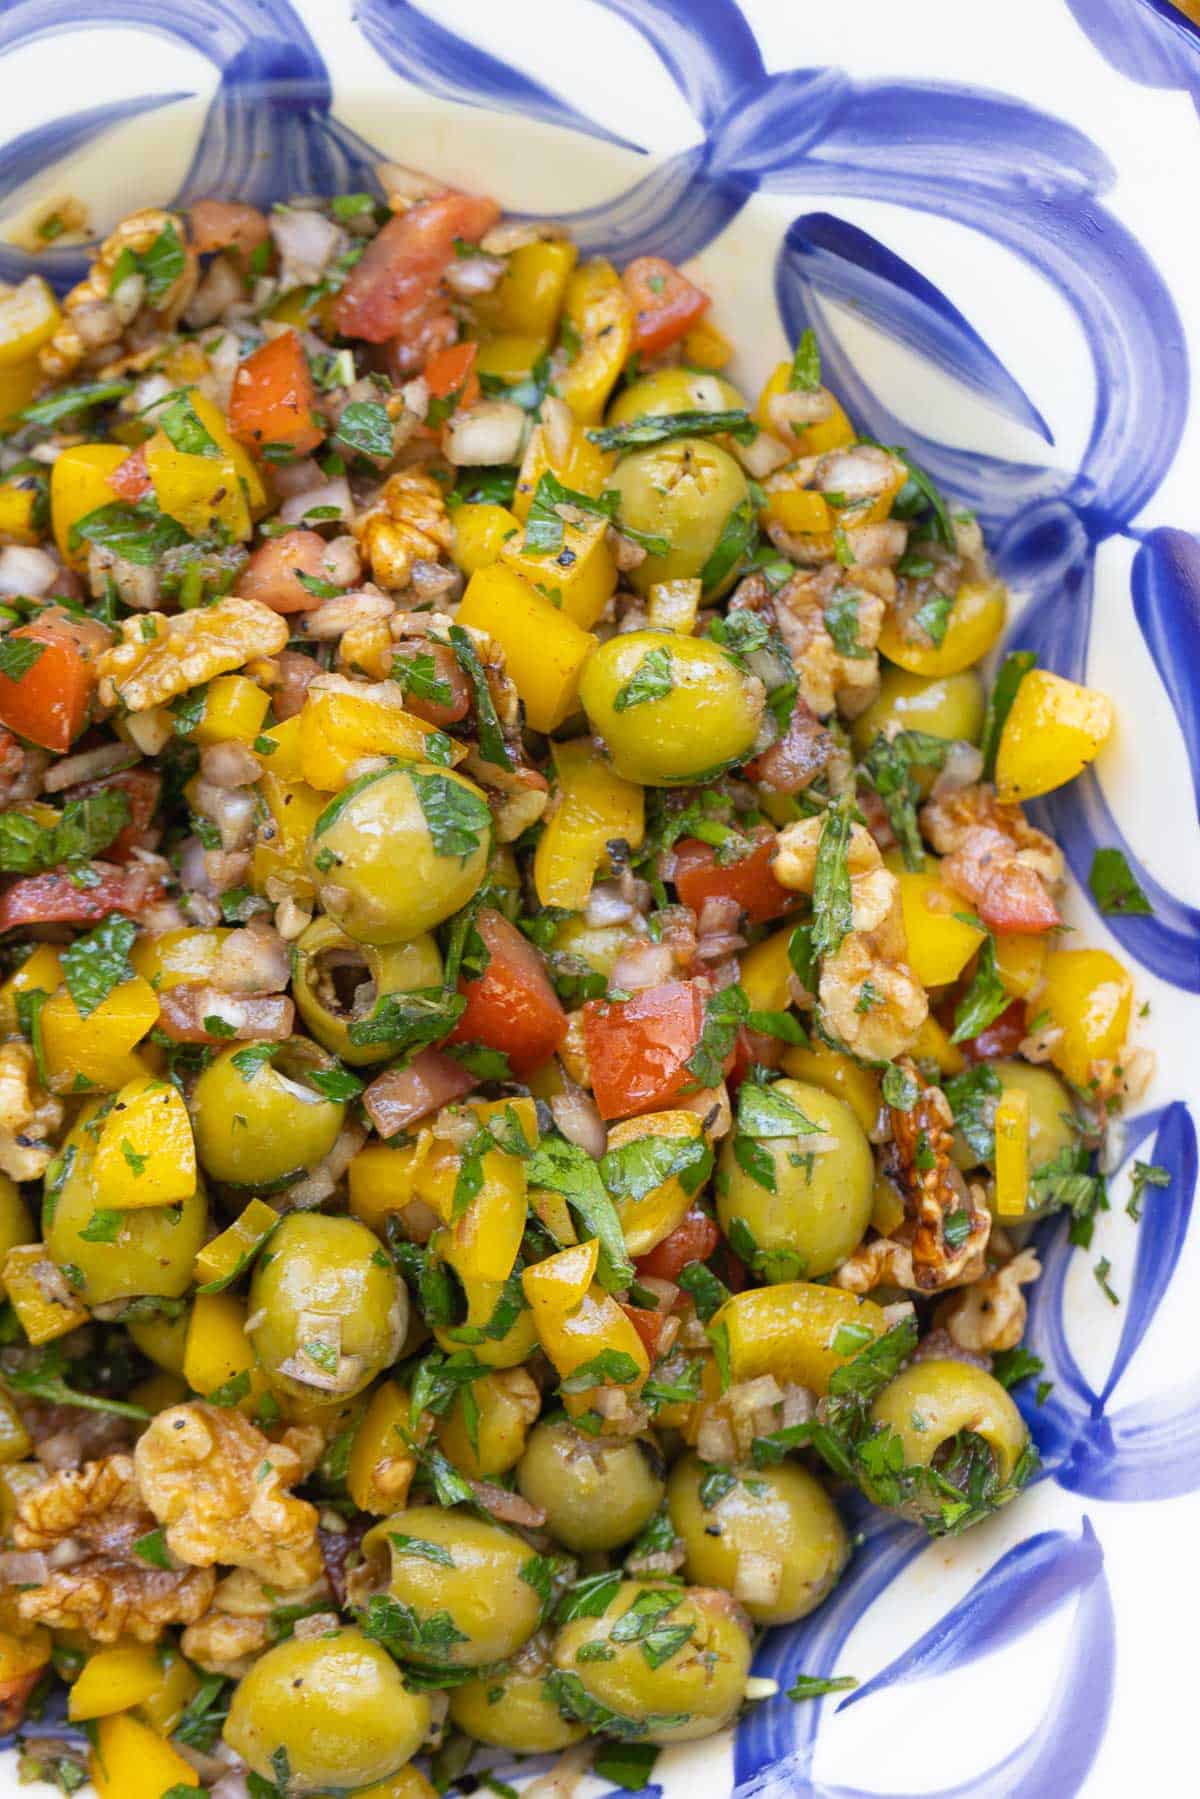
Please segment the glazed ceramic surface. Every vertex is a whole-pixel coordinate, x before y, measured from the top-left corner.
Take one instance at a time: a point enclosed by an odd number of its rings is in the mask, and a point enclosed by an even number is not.
[[[906,8],[869,0],[425,0],[6,0],[0,11],[0,236],[59,196],[82,198],[98,236],[137,204],[365,189],[382,155],[495,194],[513,211],[566,217],[584,248],[624,259],[653,250],[685,263],[714,295],[713,317],[740,347],[734,375],[752,389],[808,325],[816,330],[828,381],[866,434],[910,448],[949,493],[978,512],[1017,600],[1007,644],[1114,694],[1120,726],[1093,771],[1033,809],[1063,845],[1077,883],[1070,922],[1131,964],[1159,1072],[1136,1112],[1091,1251],[1071,1252],[1061,1221],[1044,1226],[1028,1341],[1044,1361],[1049,1394],[1020,1390],[1045,1473],[1019,1504],[961,1540],[937,1543],[864,1507],[861,1544],[842,1584],[815,1617],[767,1639],[755,1669],[786,1687],[798,1675],[855,1674],[855,1692],[797,1706],[782,1696],[754,1708],[735,1735],[661,1756],[652,1796],[798,1795],[798,1799],[1088,1799],[1197,1790],[1192,1734],[1200,1511],[1200,1232],[1189,1226],[1196,1179],[1200,931],[1200,412],[1189,391],[1200,354],[1200,33],[1164,0],[912,0]],[[1102,919],[1085,890],[1095,847],[1121,846],[1154,908],[1150,916]],[[1136,1225],[1124,1211],[1135,1157],[1171,1171]],[[59,247],[35,263],[62,287],[83,272],[80,250]],[[0,245],[0,276],[19,279],[31,260]],[[1110,1261],[1114,1306],[1092,1273],[1100,1256]],[[0,1769],[0,1795],[17,1791],[11,1755]]]

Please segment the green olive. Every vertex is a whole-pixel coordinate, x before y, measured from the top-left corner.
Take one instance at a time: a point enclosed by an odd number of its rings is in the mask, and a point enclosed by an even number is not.
[[[432,1709],[426,1694],[409,1690],[393,1657],[354,1627],[307,1639],[292,1638],[264,1652],[234,1691],[223,1738],[262,1780],[274,1783],[289,1798],[361,1788],[393,1775],[417,1752],[429,1730]]]
[[[408,1328],[408,1293],[372,1232],[356,1219],[299,1211],[284,1218],[256,1263],[249,1300],[256,1354],[271,1384],[280,1392],[314,1401],[341,1401],[363,1390],[377,1374],[395,1360]]]
[[[613,1549],[637,1536],[658,1509],[665,1491],[662,1455],[650,1438],[603,1439],[586,1436],[561,1417],[541,1421],[532,1431],[517,1469],[517,1488],[531,1504],[545,1508],[548,1529],[568,1548],[577,1553]]]
[[[721,557],[719,564],[704,574],[734,513],[751,522],[748,480],[733,457],[712,440],[686,437],[634,451],[620,460],[608,481],[620,496],[619,519],[639,532],[667,538],[670,548],[663,554],[652,553],[626,576],[636,591],[645,595],[656,582],[702,576],[708,597],[715,597],[730,587],[742,560],[740,552]],[[743,544],[750,534],[748,528],[741,533]]]
[[[1010,1480],[1019,1458],[1029,1444],[1029,1433],[1020,1412],[1007,1391],[991,1375],[964,1361],[934,1358],[916,1362],[889,1382],[873,1405],[872,1420],[891,1429],[900,1440],[905,1466],[934,1467],[945,1472],[947,1455],[965,1439],[980,1440],[990,1454],[995,1477],[1002,1486]],[[897,1508],[918,1519],[938,1511],[937,1497],[918,1494],[907,1507]]]
[[[518,1754],[543,1754],[561,1751],[587,1736],[587,1727],[564,1717],[546,1691],[545,1681],[552,1668],[551,1645],[545,1633],[539,1631],[500,1672],[494,1670],[450,1690],[450,1716],[455,1726],[480,1742]]]
[[[989,1064],[999,1080],[1002,1094],[1020,1090],[1028,1094],[1030,1105],[1029,1171],[1032,1176],[1066,1149],[1073,1149],[1079,1141],[1071,1098],[1060,1077],[1051,1068],[1015,1060],[1001,1060]],[[969,1170],[979,1165],[980,1159],[960,1132],[956,1130],[953,1153],[958,1166]],[[1042,1215],[1048,1208],[1048,1204],[1038,1208],[1030,1203],[1025,1212],[1026,1222]]]
[[[667,1501],[672,1525],[686,1547],[686,1577],[697,1584],[734,1590],[756,1624],[772,1625],[792,1622],[814,1610],[834,1587],[849,1557],[849,1541],[840,1517],[824,1488],[807,1470],[790,1463],[771,1469],[737,1471],[733,1485],[705,1507],[701,1502],[701,1487],[712,1470],[694,1454],[675,1464],[669,1479]]]
[[[778,1101],[800,1113],[831,1145],[815,1152],[806,1150],[806,1135],[752,1137],[740,1129],[727,1139],[721,1153],[717,1203],[719,1223],[728,1236],[740,1219],[760,1250],[776,1256],[761,1266],[766,1278],[811,1280],[830,1273],[852,1253],[864,1236],[872,1211],[875,1173],[871,1147],[858,1119],[844,1101],[811,1084],[784,1078],[768,1088],[775,1105],[763,1117],[762,1128],[785,1129],[789,1113]]]
[[[99,1206],[92,1177],[93,1160],[103,1116],[112,1102],[92,1101],[82,1111],[55,1161],[46,1172],[42,1235],[50,1256],[67,1275],[68,1281],[90,1307],[140,1297],[180,1298],[191,1285],[193,1261],[207,1236],[208,1208],[203,1186],[179,1204],[114,1212]]]
[[[427,933],[409,942],[379,947],[354,941],[329,917],[320,917],[307,927],[293,947],[292,996],[305,1025],[322,1046],[354,1067],[389,1058],[402,1046],[396,1039],[360,1044],[351,1041],[351,1027],[368,1019],[388,996],[442,985],[442,959],[434,938]]]
[[[10,1248],[35,1242],[37,1235],[31,1212],[16,1183],[8,1175],[0,1174],[0,1266]],[[0,1279],[0,1297],[4,1292],[3,1283]]]
[[[748,756],[761,727],[766,693],[758,678],[745,672],[713,641],[648,630],[617,635],[600,646],[583,666],[579,695],[593,730],[606,741],[616,773],[633,782],[654,786],[684,785]]]
[[[346,1102],[328,1097],[313,1081],[313,1076],[336,1074],[336,1063],[307,1038],[293,1037],[274,1044],[243,1044],[222,1051],[199,1076],[192,1093],[191,1114],[199,1162],[211,1177],[230,1187],[264,1192],[281,1188],[314,1168],[329,1153],[344,1125]]]
[[[481,789],[453,770],[422,762],[373,772],[348,786],[319,816],[308,843],[307,864],[324,911],[355,940],[376,945],[390,945],[415,940],[467,904],[482,882],[491,852],[492,818]]]
[[[638,1736],[654,1743],[665,1743],[708,1736],[731,1721],[743,1701],[751,1657],[751,1636],[746,1615],[726,1591],[644,1581],[624,1581],[600,1617],[574,1620],[563,1627],[555,1641],[554,1660],[560,1674],[557,1696],[564,1709],[570,1712],[572,1688],[632,1723]],[[601,1645],[611,1653],[609,1659],[596,1658],[592,1645]]]
[[[520,1537],[458,1508],[415,1505],[376,1525],[363,1539],[363,1548],[373,1567],[379,1564],[387,1593],[417,1617],[414,1639],[404,1650],[406,1660],[475,1668],[511,1657],[537,1629],[540,1615],[540,1595],[520,1571],[531,1561],[532,1550]]]
[[[855,719],[851,727],[852,746],[860,757],[866,754],[878,734],[890,735],[899,730],[919,731],[950,741],[977,742],[982,730],[986,701],[985,687],[975,668],[933,679],[895,666],[883,665],[880,691],[870,705]],[[922,791],[927,792],[937,777],[935,768],[914,767],[913,772]]]
[[[644,376],[623,389],[608,410],[606,422],[610,425],[623,424],[648,416],[674,415],[696,411],[710,412],[746,408],[746,400],[736,387],[715,373],[677,366]]]

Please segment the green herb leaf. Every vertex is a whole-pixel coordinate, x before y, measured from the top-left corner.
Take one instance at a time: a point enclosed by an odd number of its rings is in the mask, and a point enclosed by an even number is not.
[[[658,1746],[647,1743],[602,1743],[593,1763],[593,1771],[600,1778],[628,1791],[641,1791],[648,1785],[660,1751]]]
[[[578,1619],[595,1618],[603,1615],[619,1591],[623,1578],[619,1570],[600,1572],[584,1578],[566,1591],[559,1603],[555,1615],[555,1621],[560,1625]]]
[[[756,538],[757,526],[753,502],[747,499],[738,503],[727,516],[716,545],[700,572],[702,586],[705,592],[711,592],[724,583],[742,559],[750,550]]]
[[[641,1370],[636,1360],[627,1352],[606,1348],[580,1366],[561,1382],[562,1393],[573,1394],[583,1392],[597,1385],[628,1385],[637,1380]]]
[[[740,443],[749,443],[757,436],[758,428],[745,408],[707,411],[700,410],[663,414],[646,414],[623,424],[587,430],[587,437],[601,449],[621,451],[682,438],[728,434]]]
[[[369,1018],[352,1022],[347,1029],[350,1042],[357,1047],[386,1043],[397,1054],[407,1054],[438,1041],[450,1032],[466,1007],[466,999],[445,987],[402,991],[382,996]]]
[[[815,333],[811,328],[806,328],[801,335],[794,353],[788,385],[791,391],[815,392],[821,387],[821,366],[819,350]]]
[[[89,1017],[116,986],[134,977],[128,957],[136,935],[136,925],[127,918],[109,917],[85,935],[76,940],[60,954],[65,983],[81,1017]]]
[[[989,1163],[994,1159],[995,1147],[994,1117],[995,1104],[1002,1092],[1000,1079],[990,1064],[983,1062],[943,1081],[942,1086],[957,1126],[980,1161]]]
[[[640,1201],[672,1178],[677,1178],[686,1193],[695,1193],[703,1184],[712,1168],[712,1153],[701,1136],[640,1137],[606,1152],[600,1162],[601,1177],[610,1194],[620,1203]]]
[[[970,986],[956,1008],[951,1042],[958,1043],[974,1038],[990,1025],[1010,1003],[1010,997],[1000,980],[997,969],[995,941],[990,932],[978,953],[975,971]]]
[[[390,460],[394,452],[394,429],[385,404],[378,401],[353,401],[345,407],[341,414],[334,437],[335,441],[354,452],[379,461]]]
[[[619,1218],[596,1164],[581,1147],[556,1136],[543,1136],[526,1165],[529,1186],[546,1187],[563,1195],[582,1229],[583,1236],[597,1238],[602,1246],[597,1278],[611,1290],[621,1290],[634,1279],[634,1269],[627,1253]]]
[[[122,379],[87,383],[70,388],[61,389],[49,396],[25,407],[17,415],[23,422],[43,427],[54,427],[64,420],[73,418],[95,407],[124,397],[132,391],[132,382]]]
[[[1153,915],[1153,907],[1131,871],[1124,853],[1119,848],[1105,847],[1095,851],[1088,881],[1089,888],[1101,912],[1106,915]]]
[[[815,954],[821,957],[833,954],[852,929],[852,900],[848,861],[848,854],[852,825],[848,803],[843,798],[830,806],[824,814],[816,858],[812,901],[813,909],[812,944]]]
[[[127,794],[115,787],[67,803],[54,825],[46,826],[13,809],[0,815],[0,873],[36,874],[64,864],[93,858],[110,845],[130,820],[130,808]],[[0,662],[4,646],[0,645]]]
[[[156,410],[154,421],[167,437],[175,449],[184,454],[221,458],[225,453],[204,425],[195,410],[187,390],[172,397]]]
[[[800,1702],[823,1696],[827,1694],[851,1690],[857,1687],[859,1683],[855,1677],[819,1677],[800,1675],[787,1690],[787,1696],[794,1701]]]
[[[46,643],[27,637],[8,636],[0,639],[0,676],[14,683],[20,683],[38,662],[48,647]]]
[[[504,739],[485,673],[474,645],[465,629],[455,624],[449,627],[449,638],[457,661],[472,686],[479,751],[484,761],[511,771],[515,766]]]
[[[160,1569],[169,1570],[172,1565],[163,1529],[155,1529],[135,1541],[132,1546],[134,1554],[147,1563]]]
[[[444,1545],[428,1540],[396,1532],[388,1532],[388,1540],[398,1554],[426,1560],[446,1568],[453,1568],[457,1565],[450,1550]]]
[[[617,692],[612,703],[614,712],[623,712],[645,703],[662,699],[671,693],[674,687],[670,648],[664,645],[647,651],[630,678]]]
[[[137,256],[137,266],[145,281],[145,299],[150,306],[156,308],[185,271],[187,254],[174,221],[169,221],[146,250]]]
[[[739,1130],[747,1136],[756,1139],[790,1139],[820,1133],[822,1128],[811,1120],[774,1085],[765,1085],[749,1079],[743,1081],[738,1091],[737,1118]]]
[[[491,840],[492,817],[486,802],[479,793],[444,774],[428,774],[411,768],[408,773],[426,821],[436,855],[447,858],[454,857],[465,863],[483,844]]]
[[[700,1321],[706,1324],[730,1296],[729,1289],[702,1263],[697,1261],[687,1264],[676,1277],[678,1285],[691,1295]]]
[[[93,1212],[86,1226],[80,1229],[78,1234],[81,1239],[90,1243],[102,1243],[111,1244],[117,1241],[125,1221],[124,1214],[118,1210],[103,1208]]]
[[[859,590],[849,587],[840,587],[825,606],[823,616],[826,629],[839,655],[852,659],[868,659],[874,656],[874,650],[861,642],[859,635],[859,603],[863,596]]]
[[[147,499],[134,504],[116,501],[98,507],[71,526],[69,534],[70,548],[77,549],[87,541],[107,550],[122,560],[146,567],[156,566],[170,550],[179,548],[191,541],[187,532],[172,518],[160,512],[155,504]]]
[[[947,503],[934,482],[903,447],[883,445],[863,436],[859,442],[887,450],[904,465],[908,473],[908,483],[893,505],[893,514],[897,516],[911,516],[928,508],[933,514],[931,525],[932,536],[947,549],[954,550],[956,543],[952,520]]]
[[[1146,1187],[1165,1188],[1170,1185],[1172,1177],[1168,1168],[1135,1160],[1130,1195],[1126,1207],[1126,1214],[1136,1222],[1140,1219]]]
[[[989,781],[994,780],[996,755],[1001,734],[1021,682],[1036,664],[1036,655],[1031,651],[1019,651],[1008,654],[999,670],[989,693],[980,745],[984,760],[983,779]]]
[[[395,656],[392,666],[392,678],[398,683],[403,693],[428,704],[446,707],[453,705],[454,691],[450,682],[439,675],[437,661],[431,653],[420,652],[412,656]]]

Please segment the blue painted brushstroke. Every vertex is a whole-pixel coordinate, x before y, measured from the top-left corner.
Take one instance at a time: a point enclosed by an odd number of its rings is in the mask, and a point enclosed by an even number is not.
[[[1132,7],[1123,0],[1066,0],[1070,13],[1098,51],[1114,69],[1139,84],[1159,89],[1179,89],[1190,95],[1200,112],[1200,31],[1167,0],[1140,0]]]

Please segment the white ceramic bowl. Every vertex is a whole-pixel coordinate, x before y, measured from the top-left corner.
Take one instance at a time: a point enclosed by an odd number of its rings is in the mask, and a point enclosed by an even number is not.
[[[0,13],[4,115],[0,191],[6,233],[52,197],[81,197],[99,235],[131,207],[215,194],[257,199],[364,187],[380,154],[496,194],[512,209],[569,216],[583,245],[622,257],[655,249],[686,263],[714,296],[713,316],[739,345],[735,375],[752,389],[808,323],[816,327],[829,380],[870,435],[909,446],[947,490],[978,510],[1020,604],[1008,637],[1053,668],[1111,691],[1121,724],[1093,772],[1037,808],[1084,884],[1096,846],[1121,845],[1155,907],[1152,917],[1105,919],[1077,888],[1070,914],[1084,941],[1114,949],[1132,965],[1159,1074],[1129,1125],[1128,1153],[1090,1252],[1071,1253],[1061,1220],[1046,1227],[1030,1335],[1053,1387],[1041,1406],[1023,1389],[1046,1474],[1018,1504],[963,1539],[936,1544],[875,1514],[845,1581],[813,1619],[767,1640],[755,1670],[778,1679],[851,1672],[863,1683],[848,1699],[759,1705],[733,1737],[665,1753],[652,1776],[664,1795],[820,1795],[832,1799],[1050,1799],[1195,1789],[1191,1731],[1200,1475],[1200,1339],[1196,1330],[1197,1232],[1187,1230],[1196,1177],[1196,992],[1200,987],[1200,843],[1200,540],[1200,412],[1189,416],[1189,368],[1200,359],[1200,35],[1164,0],[1010,0],[1001,8],[928,0],[901,9],[876,0],[505,0],[294,0],[7,0]],[[1136,1226],[1124,1211],[1134,1157],[1171,1169]],[[59,247],[40,259],[60,285],[78,273],[79,251]],[[27,272],[24,253],[0,247],[0,275]],[[1092,1275],[1100,1256],[1110,1262],[1115,1308]],[[7,1757],[0,1793],[17,1791]]]

